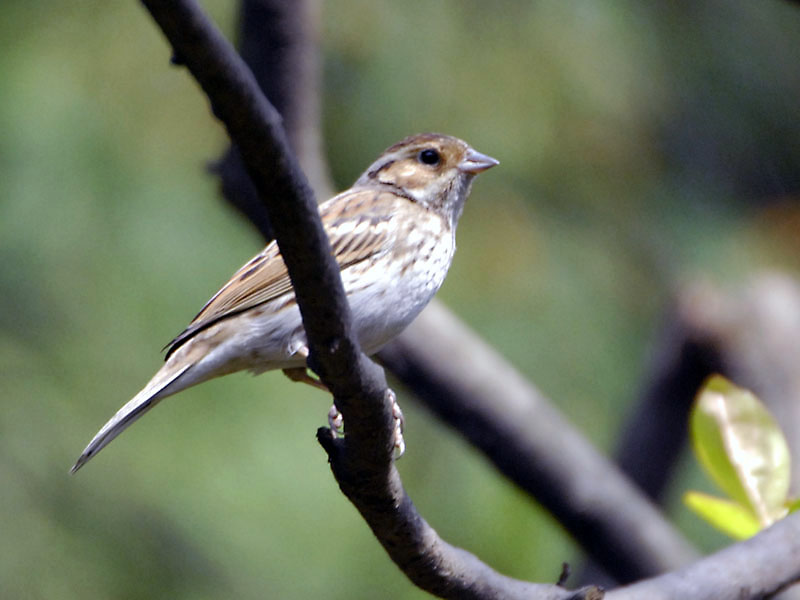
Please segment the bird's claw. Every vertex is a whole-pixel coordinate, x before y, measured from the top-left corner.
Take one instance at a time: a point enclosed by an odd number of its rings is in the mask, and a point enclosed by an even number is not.
[[[344,424],[342,415],[334,403],[330,408],[328,414],[328,423],[333,435],[336,437],[342,437],[344,434]]]
[[[393,446],[395,459],[399,459],[404,453],[406,448],[403,435],[404,425],[404,417],[401,408],[397,402],[396,395],[393,390],[387,388],[387,395],[391,403],[392,413],[394,420]]]
[[[396,399],[396,395],[391,389],[387,389],[387,396],[391,404],[392,415],[394,420],[393,445],[393,450],[395,459],[400,458],[404,453],[406,448],[403,435],[404,423],[404,417],[401,409]],[[334,437],[344,437],[344,423],[342,415],[334,403],[330,408],[328,412],[328,424]]]

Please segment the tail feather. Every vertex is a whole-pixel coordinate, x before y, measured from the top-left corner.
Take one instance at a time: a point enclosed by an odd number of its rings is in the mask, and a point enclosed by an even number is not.
[[[94,437],[71,468],[70,472],[75,473],[87,462],[128,427],[143,415],[161,399],[189,386],[173,386],[192,366],[191,362],[173,373],[166,365],[139,393],[122,407],[100,430]]]

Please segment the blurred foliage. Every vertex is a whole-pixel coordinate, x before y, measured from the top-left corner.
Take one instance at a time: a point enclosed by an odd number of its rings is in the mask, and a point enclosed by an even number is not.
[[[3,409],[0,424],[0,598],[276,598],[427,597],[406,582],[338,491],[313,433],[325,418],[329,398],[270,373],[257,379],[238,374],[183,393],[140,422],[73,479],[66,470],[95,430],[144,383],[160,362],[159,351],[227,277],[260,247],[259,235],[219,201],[216,182],[203,169],[225,147],[225,136],[187,72],[169,67],[167,44],[137,2],[5,0],[0,10],[0,354]],[[600,447],[611,448],[621,419],[636,395],[650,343],[677,281],[698,272],[732,282],[766,266],[797,271],[800,252],[800,10],[790,3],[705,0],[649,4],[629,1],[528,2],[327,0],[323,20],[325,138],[338,187],[346,187],[383,148],[410,133],[429,129],[459,135],[503,164],[478,180],[459,230],[459,253],[440,297],[539,385]],[[555,582],[563,560],[575,559],[578,550],[550,518],[490,468],[484,459],[400,394],[407,417],[409,451],[399,465],[408,489],[421,511],[446,539],[469,549],[506,574]],[[236,21],[233,2],[204,2],[228,34]],[[721,541],[689,521],[688,534],[706,548]]]

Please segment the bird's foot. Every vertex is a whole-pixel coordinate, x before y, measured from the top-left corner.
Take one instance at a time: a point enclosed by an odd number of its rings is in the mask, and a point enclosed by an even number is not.
[[[344,423],[342,415],[334,403],[330,408],[328,414],[328,423],[333,435],[337,437],[343,437],[344,433]]]
[[[394,419],[394,453],[395,459],[399,459],[405,452],[405,444],[403,435],[404,423],[404,417],[401,409],[397,401],[395,392],[389,388],[387,390],[387,394],[390,400],[392,407],[392,415]]]
[[[404,416],[396,399],[396,395],[391,389],[387,389],[387,395],[391,403],[392,414],[394,421],[393,446],[394,456],[396,460],[404,454],[406,448],[403,435],[404,423]],[[337,437],[344,437],[344,421],[341,413],[334,404],[330,408],[328,414],[328,423],[333,435]]]

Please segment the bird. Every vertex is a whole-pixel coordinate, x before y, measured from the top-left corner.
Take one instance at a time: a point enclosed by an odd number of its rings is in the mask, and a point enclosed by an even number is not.
[[[500,163],[495,159],[479,152],[460,139],[443,134],[425,133],[410,136],[387,148],[350,187],[317,207],[340,271],[343,286],[351,308],[354,332],[364,353],[371,356],[405,329],[430,301],[443,283],[454,255],[456,228],[475,175]],[[100,429],[70,469],[73,474],[122,432],[164,398],[213,378],[246,369],[256,374],[281,369],[291,379],[324,387],[306,372],[307,344],[300,313],[285,264],[275,240],[238,270],[205,305],[185,329],[166,346],[165,362],[150,381]]]

